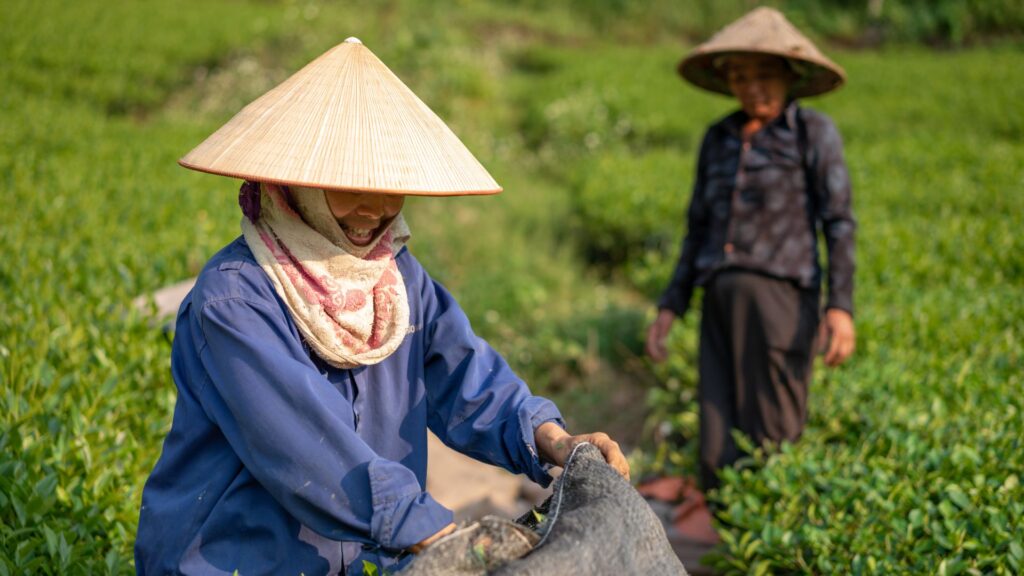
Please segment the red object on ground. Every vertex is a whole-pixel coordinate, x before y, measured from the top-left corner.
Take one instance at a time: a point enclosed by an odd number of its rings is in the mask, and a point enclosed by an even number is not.
[[[643,496],[648,498],[652,498],[660,501],[673,503],[683,501],[686,491],[695,487],[693,479],[682,477],[657,477],[641,482],[637,487],[638,492]]]
[[[696,482],[690,477],[659,477],[641,483],[637,488],[638,492],[646,498],[677,504],[672,511],[670,521],[672,530],[682,537],[696,543],[712,546],[719,543],[720,539],[712,523],[712,516],[703,493],[696,486]],[[669,533],[670,540],[677,535]]]

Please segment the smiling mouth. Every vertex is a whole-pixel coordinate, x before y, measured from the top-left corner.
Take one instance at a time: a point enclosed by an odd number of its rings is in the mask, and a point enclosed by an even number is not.
[[[370,241],[374,239],[374,235],[380,227],[374,228],[361,228],[345,227],[344,226],[340,228],[345,234],[349,241],[357,246],[365,246],[370,243]]]
[[[369,244],[372,240],[376,232],[379,230],[380,226],[370,228],[354,227],[342,225],[342,229],[348,239],[354,244],[358,246],[364,246]]]

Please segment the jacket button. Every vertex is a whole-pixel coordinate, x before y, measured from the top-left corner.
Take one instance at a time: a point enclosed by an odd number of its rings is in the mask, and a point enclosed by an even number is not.
[[[734,252],[734,245],[731,243],[726,243],[723,248],[725,253],[730,254]]]

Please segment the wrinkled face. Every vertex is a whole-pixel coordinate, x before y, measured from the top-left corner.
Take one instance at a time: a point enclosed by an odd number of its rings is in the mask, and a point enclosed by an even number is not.
[[[779,115],[785,106],[790,86],[796,77],[782,58],[765,55],[730,55],[724,65],[725,77],[732,93],[739,101],[744,111],[749,117],[763,121],[768,121]]]
[[[326,198],[331,211],[348,239],[357,246],[367,246],[377,235],[400,211],[404,203],[404,196],[387,194],[348,192],[350,191],[325,190]]]

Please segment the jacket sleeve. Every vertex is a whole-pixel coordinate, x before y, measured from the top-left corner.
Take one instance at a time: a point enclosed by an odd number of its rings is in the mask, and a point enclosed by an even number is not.
[[[697,276],[696,263],[697,255],[707,238],[709,216],[706,205],[704,189],[706,182],[706,173],[707,150],[711,136],[711,130],[704,137],[699,155],[695,180],[687,214],[687,231],[682,244],[680,255],[669,284],[658,301],[658,308],[672,310],[678,318],[683,316],[689,307]]]
[[[855,264],[855,244],[856,222],[851,208],[852,193],[849,175],[844,159],[842,141],[836,126],[826,117],[818,114],[816,122],[808,124],[812,155],[810,166],[818,215],[828,252],[827,291],[827,307],[841,309],[853,314],[853,299]]]
[[[413,472],[396,462],[381,458],[354,432],[351,404],[309,359],[282,309],[256,300],[233,297],[204,303],[191,326],[200,341],[200,359],[209,377],[200,394],[207,415],[214,420],[246,468],[287,511],[305,525],[327,538],[375,543],[387,549],[401,550],[421,541],[450,523],[453,515],[422,490]]]
[[[425,384],[428,403],[428,426],[448,446],[471,457],[516,473],[524,473],[534,481],[545,486],[550,483],[549,466],[539,460],[533,431],[544,422],[554,422],[564,428],[564,422],[558,409],[551,401],[531,394],[527,386],[511,369],[503,358],[486,342],[475,335],[466,316],[454,299],[443,286],[433,280],[422,270],[421,294],[425,319]]]

